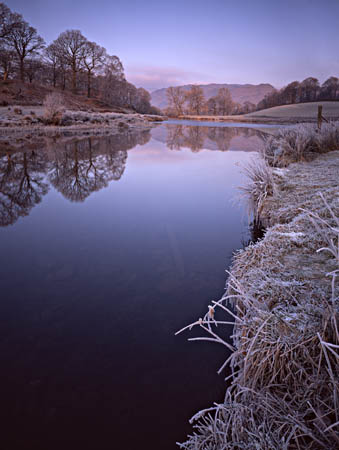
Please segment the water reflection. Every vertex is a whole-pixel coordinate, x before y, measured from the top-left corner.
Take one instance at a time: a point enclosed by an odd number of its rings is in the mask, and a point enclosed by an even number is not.
[[[28,215],[31,209],[41,201],[43,196],[48,192],[48,184],[45,179],[48,168],[48,164],[44,155],[39,152],[30,151],[21,153],[4,155],[0,159],[0,226],[7,226],[14,223],[20,217]]]
[[[202,315],[211,301],[220,298],[224,291],[225,273],[234,251],[248,235],[246,217],[239,205],[234,205],[235,187],[243,184],[244,176],[237,167],[252,158],[247,152],[201,151],[198,155],[187,149],[171,151],[155,137],[163,132],[166,140],[167,127],[161,126],[152,130],[153,139],[147,145],[128,152],[129,148],[148,141],[151,133],[125,134],[103,138],[95,137],[50,141],[33,150],[0,155],[2,214],[4,226],[16,222],[13,226],[0,229],[0,364],[2,375],[0,394],[3,410],[1,449],[57,450],[68,448],[109,450],[113,448],[171,450],[192,430],[187,421],[195,412],[223,399],[225,390],[224,377],[215,373],[228,356],[222,346],[188,344],[186,335],[174,336],[175,331]],[[211,139],[229,132],[208,130],[210,137],[202,129],[172,129],[191,139],[192,147],[217,148]],[[30,211],[30,217],[25,220],[16,220]]]
[[[105,145],[98,139],[89,138],[84,140],[67,143],[62,150],[56,149],[53,150],[53,158],[50,164],[50,169],[48,175],[49,182],[66,198],[75,202],[84,201],[91,193],[108,186],[109,182],[113,180],[119,180],[124,172],[127,159],[127,150],[114,150],[114,146],[111,145],[110,138],[105,138]]]
[[[252,151],[257,150],[262,143],[263,138],[266,134],[259,130],[251,128],[233,127],[194,126],[190,125],[172,124],[166,124],[166,127],[160,127],[152,132],[153,137],[162,142],[166,143],[169,149],[174,150],[179,150],[183,148],[189,148],[193,152],[198,152],[203,149],[226,151],[232,148],[239,150],[248,150]]]
[[[79,202],[83,201],[92,193],[108,186],[109,182],[120,179],[124,172],[127,159],[127,151],[137,145],[145,145],[150,139],[149,131],[130,134],[120,133],[112,136],[98,137],[88,137],[80,139],[71,139],[67,141],[58,141],[46,140],[44,149],[40,149],[0,155],[0,226],[7,226],[16,222],[18,218],[28,215],[33,207],[41,202],[42,198],[48,192],[50,184],[66,198],[71,201]]]
[[[144,145],[149,142],[151,135],[149,131],[121,133],[111,136],[94,136],[82,138],[56,139],[49,139],[39,142],[33,150],[20,151],[16,153],[10,152],[0,155],[0,226],[7,226],[16,222],[18,218],[28,215],[34,206],[41,202],[42,198],[48,192],[50,184],[67,199],[73,202],[82,202],[94,192],[98,191],[108,186],[110,182],[120,180],[124,173],[127,162],[127,151],[138,145]],[[180,150],[187,147],[196,153],[203,149],[226,151],[230,149],[249,150],[257,150],[263,140],[263,133],[257,130],[248,128],[192,126],[173,124],[167,124],[152,130],[152,139],[165,143],[170,150]]]

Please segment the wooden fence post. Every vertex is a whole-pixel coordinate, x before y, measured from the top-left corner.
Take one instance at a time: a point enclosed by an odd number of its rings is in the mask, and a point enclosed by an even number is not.
[[[320,131],[322,124],[322,105],[318,105],[318,128]]]

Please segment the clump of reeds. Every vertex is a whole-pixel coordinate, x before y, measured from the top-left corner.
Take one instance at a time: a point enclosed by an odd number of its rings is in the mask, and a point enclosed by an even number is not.
[[[339,122],[331,122],[323,125],[319,130],[315,124],[300,124],[280,129],[276,135],[272,135],[266,138],[262,152],[264,158],[270,166],[277,167],[286,167],[291,163],[309,160],[317,154],[337,149],[339,149]]]
[[[224,403],[199,412],[191,421],[195,423],[195,432],[180,447],[188,450],[245,449],[289,450],[294,449],[339,449],[339,300],[336,278],[339,272],[339,218],[322,196],[328,213],[326,220],[315,212],[304,211],[304,216],[313,222],[316,233],[324,244],[317,252],[325,252],[337,267],[323,277],[329,276],[330,289],[321,292],[316,284],[302,296],[287,299],[282,296],[270,305],[258,295],[257,290],[249,288],[249,279],[245,284],[231,273],[228,282],[227,294],[221,300],[213,302],[205,316],[189,326],[199,326],[207,333],[207,337],[198,338],[221,343],[230,349],[230,345],[221,337],[220,329],[232,317],[234,321],[233,339],[235,350],[220,369],[221,370],[229,363],[232,369],[231,384],[227,390]],[[330,299],[325,292],[331,292]],[[269,290],[269,279],[266,286]]]
[[[245,198],[247,199],[250,212],[253,212],[255,220],[258,220],[265,200],[269,196],[273,195],[274,189],[274,184],[272,171],[264,159],[259,159],[253,160],[246,165],[243,170],[248,178],[248,182],[242,187],[240,189]]]

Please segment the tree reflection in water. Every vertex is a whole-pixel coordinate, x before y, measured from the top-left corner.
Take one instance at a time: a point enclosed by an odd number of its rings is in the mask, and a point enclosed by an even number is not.
[[[226,151],[230,149],[231,143],[234,138],[238,137],[253,138],[257,138],[259,143],[263,138],[264,134],[254,129],[239,127],[215,127],[184,125],[179,125],[169,124],[165,126],[167,130],[166,141],[167,147],[172,150],[179,150],[182,148],[189,148],[193,152],[198,152],[203,149],[217,149],[221,151]]]
[[[0,226],[6,226],[14,223],[21,217],[28,215],[33,207],[41,201],[43,196],[48,192],[50,183],[67,199],[75,202],[83,201],[92,193],[106,187],[113,180],[119,180],[124,172],[127,159],[127,151],[137,145],[144,145],[150,140],[150,131],[138,132],[140,133],[127,134],[121,133],[117,135],[101,137],[87,137],[83,139],[75,139],[65,142],[50,142],[46,144],[47,150],[29,151],[0,155]]]
[[[48,167],[47,161],[44,154],[40,152],[28,151],[30,152],[22,152],[14,154],[7,154],[0,157],[0,226],[7,226],[12,224],[20,217],[28,215],[33,207],[39,203],[48,191],[49,186],[45,179]]]

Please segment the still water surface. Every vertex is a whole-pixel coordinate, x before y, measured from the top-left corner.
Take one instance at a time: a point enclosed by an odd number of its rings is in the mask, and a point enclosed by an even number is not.
[[[210,301],[221,297],[232,253],[248,239],[248,226],[244,208],[235,199],[236,187],[244,182],[239,166],[249,160],[261,141],[261,134],[251,129],[162,124],[150,132],[43,142],[39,147],[11,154],[0,153],[0,375],[1,421],[0,448],[9,450],[72,449],[176,449],[175,442],[184,440],[190,429],[188,419],[198,410],[223,399],[225,388],[223,377],[215,373],[227,356],[224,349],[208,343],[188,343],[189,334],[174,336],[175,331],[203,315]]]

